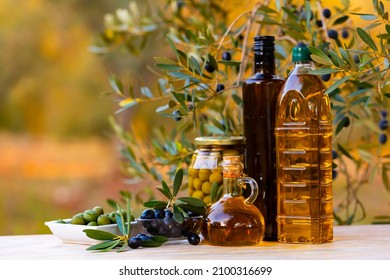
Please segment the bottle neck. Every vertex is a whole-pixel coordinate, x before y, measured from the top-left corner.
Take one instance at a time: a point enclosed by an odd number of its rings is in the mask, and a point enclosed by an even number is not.
[[[237,197],[242,196],[242,186],[241,186],[239,181],[238,178],[224,178],[223,181],[223,195],[226,196],[230,196]]]
[[[294,68],[292,72],[295,74],[309,74],[310,71],[315,70],[315,67],[313,62],[311,61],[297,61],[299,62],[294,62]]]
[[[275,59],[274,52],[268,51],[255,51],[254,56],[254,74],[258,73],[271,76],[276,74],[275,73]]]

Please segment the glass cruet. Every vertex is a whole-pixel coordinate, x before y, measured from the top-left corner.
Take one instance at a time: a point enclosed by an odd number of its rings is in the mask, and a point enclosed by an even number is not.
[[[247,177],[243,177],[243,166],[240,156],[233,155],[231,156],[224,156],[221,164],[223,175],[223,194],[221,198],[207,209],[202,227],[202,234],[205,240],[211,245],[228,246],[239,246],[254,245],[262,241],[264,237],[265,227],[264,216],[260,211],[253,203],[258,195],[258,187],[256,182],[253,178]],[[245,199],[242,194],[242,189],[247,183],[251,188],[251,193],[249,197]]]

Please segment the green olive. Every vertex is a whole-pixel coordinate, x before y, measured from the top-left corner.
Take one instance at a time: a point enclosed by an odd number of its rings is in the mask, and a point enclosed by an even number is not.
[[[97,226],[98,225],[97,222],[93,221],[91,222],[90,222],[86,225],[89,226]]]
[[[116,214],[115,216],[116,212],[111,212],[109,215],[109,217],[111,221],[111,223],[116,224],[117,223],[116,220]]]
[[[97,224],[100,225],[107,225],[111,223],[111,219],[108,217],[104,215],[100,215],[97,220]]]
[[[104,214],[104,210],[103,207],[99,206],[95,206],[92,210],[94,210],[98,215],[99,216],[103,214]]]
[[[97,221],[97,218],[100,216],[95,212],[97,211],[91,210],[85,210],[83,214],[83,218],[88,222]]]
[[[69,223],[74,224],[81,225],[85,225],[86,223],[85,219],[83,217],[79,215],[75,215],[71,218],[71,222]]]

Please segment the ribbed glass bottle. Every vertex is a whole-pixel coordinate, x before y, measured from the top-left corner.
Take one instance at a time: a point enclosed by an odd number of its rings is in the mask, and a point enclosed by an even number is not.
[[[269,241],[277,241],[277,229],[276,216],[277,212],[276,187],[276,172],[275,137],[274,133],[275,123],[275,109],[278,95],[283,84],[284,80],[275,75],[274,36],[256,36],[254,39],[254,75],[243,83],[243,105],[245,146],[246,148],[245,161],[246,174],[255,179],[259,187],[259,195],[254,204],[264,214],[266,226],[266,230],[264,240]],[[248,189],[244,190],[244,197],[249,197],[250,190]]]
[[[277,183],[278,207],[277,211],[278,233],[278,241],[286,243],[319,243],[328,242],[333,239],[332,177],[332,130],[330,100],[328,96],[324,94],[326,88],[319,77],[308,72],[315,69],[310,58],[310,53],[307,47],[303,45],[299,45],[293,49],[293,56],[294,68],[288,77],[279,97],[276,110],[276,127]]]

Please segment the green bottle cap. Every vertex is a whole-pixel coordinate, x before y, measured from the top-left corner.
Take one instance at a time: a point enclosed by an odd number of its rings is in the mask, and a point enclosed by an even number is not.
[[[312,61],[311,57],[310,56],[311,53],[306,45],[302,43],[300,43],[295,47],[293,48],[292,55],[292,60],[293,62],[297,62]]]

